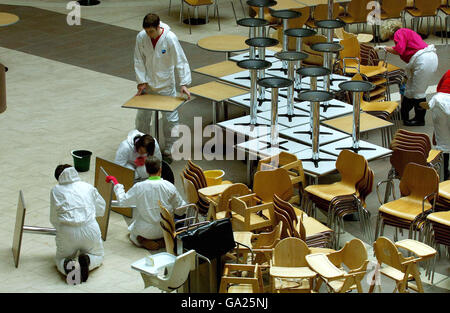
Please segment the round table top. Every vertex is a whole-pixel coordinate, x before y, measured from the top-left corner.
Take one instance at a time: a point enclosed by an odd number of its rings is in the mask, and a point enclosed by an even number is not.
[[[278,18],[285,19],[299,18],[302,14],[299,12],[291,10],[276,10],[270,9],[270,12],[271,16]]]
[[[307,57],[308,59],[308,54],[302,52],[290,51],[283,51],[281,52],[277,52],[275,55],[275,57],[281,60],[286,61],[296,61],[305,60]]]
[[[234,52],[246,50],[248,49],[248,45],[245,42],[248,37],[244,36],[236,35],[218,35],[216,36],[212,36],[203,38],[198,41],[198,46],[206,50],[220,52]]]
[[[301,92],[299,95],[299,100],[304,101],[319,102],[323,102],[328,101],[333,99],[333,97],[332,93],[325,91],[304,91],[306,92]]]
[[[293,81],[289,79],[278,77],[267,77],[262,79],[261,79],[256,83],[261,86],[267,88],[283,88],[288,87],[293,84]]]
[[[335,53],[338,52],[344,48],[339,44],[337,43],[330,43],[326,42],[324,43],[318,43],[311,45],[311,49],[315,51],[322,52],[331,52]]]
[[[8,26],[16,23],[19,21],[19,17],[16,15],[8,13],[2,12],[0,12],[0,26]]]
[[[305,67],[298,69],[297,68],[297,73],[305,77],[316,77],[323,76],[331,74],[331,71],[328,69],[324,67],[318,66],[311,66],[309,67]]]
[[[245,43],[250,46],[255,47],[268,47],[275,46],[280,42],[276,39],[267,37],[256,37],[249,39],[245,40]]]
[[[244,19],[239,19],[237,22],[238,25],[246,27],[257,27],[266,26],[270,23],[267,20],[258,18],[242,18]]]
[[[297,37],[307,37],[315,35],[317,32],[313,30],[305,28],[292,28],[284,31],[284,34],[288,35],[286,36]]]
[[[376,86],[372,83],[367,81],[360,81],[354,80],[356,81],[350,81],[344,82],[339,84],[339,88],[346,91],[355,92],[366,92],[374,89],[375,87]]]
[[[323,28],[332,29],[341,28],[345,26],[346,24],[345,22],[338,20],[322,20],[316,22],[316,26],[319,28]]]
[[[271,62],[263,60],[255,59],[251,60],[244,60],[237,62],[237,66],[238,66],[241,68],[252,70],[258,70],[265,69],[269,68],[272,64]]]
[[[260,7],[269,7],[274,6],[278,3],[276,1],[272,0],[248,0],[247,3],[249,6]]]

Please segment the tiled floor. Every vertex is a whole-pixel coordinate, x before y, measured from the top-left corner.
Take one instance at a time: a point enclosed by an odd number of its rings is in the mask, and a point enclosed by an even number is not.
[[[93,183],[94,174],[93,163],[96,156],[113,159],[117,147],[134,125],[135,112],[119,107],[135,93],[132,55],[136,33],[140,30],[143,15],[150,10],[160,14],[162,20],[170,25],[181,41],[192,69],[224,60],[224,54],[204,51],[195,45],[198,39],[213,34],[247,34],[247,30],[236,26],[229,1],[220,1],[221,32],[218,31],[216,19],[212,18],[209,24],[195,27],[191,36],[187,27],[178,21],[179,1],[173,1],[171,16],[167,15],[168,1],[135,1],[103,0],[100,6],[82,8],[82,26],[67,26],[65,19],[67,12],[65,0],[28,1],[0,0],[0,11],[15,13],[21,17],[20,23],[0,29],[0,62],[8,65],[7,82],[8,109],[0,117],[0,212],[0,292],[160,292],[154,288],[144,289],[140,275],[129,267],[131,263],[148,253],[135,247],[128,241],[126,223],[120,215],[112,212],[108,239],[105,243],[105,260],[103,266],[93,272],[88,282],[79,286],[68,286],[55,269],[54,262],[55,245],[53,237],[24,234],[20,268],[14,269],[11,246],[19,189],[24,192],[28,212],[25,223],[29,225],[49,226],[49,191],[54,184],[53,171],[57,164],[73,162],[69,152],[74,149],[87,149],[93,151],[91,171],[80,174],[83,180]],[[193,127],[193,117],[202,112],[204,126],[211,122],[211,104],[205,100],[197,99],[180,109],[181,122]],[[245,164],[240,161],[197,161],[204,169],[221,168],[225,170],[227,178],[235,182],[245,181]],[[448,292],[450,268],[448,259],[442,258],[438,263],[437,271],[441,274],[433,287],[426,285],[426,291]],[[449,47],[438,46],[440,67],[430,90],[431,96],[440,77],[449,67]],[[375,183],[385,179],[390,166],[388,158],[369,163],[375,174]],[[359,222],[345,222],[347,238],[360,237]],[[374,191],[368,198],[368,208],[374,217],[379,205]],[[432,135],[431,117],[427,115],[427,126],[411,129]],[[193,73],[193,86],[212,79]],[[381,139],[377,131],[362,139],[379,144]],[[186,162],[180,161],[171,165],[177,177]],[[238,1],[234,1],[238,18],[244,15]],[[400,59],[390,55],[389,62],[402,66]],[[426,42],[440,44],[438,37],[430,36]],[[233,108],[230,116],[240,115],[243,111]],[[336,180],[334,175],[320,181],[324,182]],[[181,186],[178,179],[176,185],[181,192]],[[391,229],[386,228],[389,237]],[[389,284],[384,291],[391,289]]]

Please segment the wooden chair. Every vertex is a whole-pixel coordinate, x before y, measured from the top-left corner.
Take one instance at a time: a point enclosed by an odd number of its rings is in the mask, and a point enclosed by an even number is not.
[[[288,292],[293,292],[308,293],[312,291],[313,281],[317,274],[310,269],[309,268],[305,258],[310,252],[310,250],[304,241],[292,237],[281,240],[273,250],[272,258],[270,264],[271,291],[275,293]]]
[[[389,94],[389,85],[386,78],[387,72],[387,66],[384,60],[379,61],[377,65],[361,65],[361,47],[356,37],[349,37],[349,38],[341,40],[340,43],[344,48],[339,52],[340,59],[339,64],[343,75],[352,75],[359,73],[363,77],[377,86],[374,90],[370,91],[367,95],[371,99],[375,98],[381,95]]]
[[[214,0],[181,0],[180,21],[183,22],[182,20],[184,4],[186,4],[188,7],[189,34],[191,34],[192,33],[191,28],[191,22],[190,7],[193,7],[195,11],[197,9],[201,6],[206,6],[207,10],[206,11],[206,23],[208,23],[208,16],[209,6],[214,4]],[[220,32],[220,18],[218,15],[218,24],[219,30]],[[216,4],[215,9],[217,13],[219,16],[218,7]]]
[[[278,195],[281,199],[285,200],[291,203],[299,202],[299,196],[295,196],[290,176],[287,170],[283,168],[279,168],[272,170],[265,170],[257,171],[254,176],[253,191],[258,198],[264,203],[272,202],[273,196],[274,194]]]
[[[425,259],[433,257],[436,254],[436,250],[420,242],[413,240],[406,240],[398,242],[394,244],[391,240],[385,237],[379,237],[374,244],[374,250],[378,263],[379,273],[395,281],[396,287],[393,292],[398,291],[399,293],[403,293],[410,289],[423,293],[423,288],[417,263]],[[403,257],[402,253],[398,251],[398,247],[405,248],[409,251],[414,253],[419,256]],[[378,275],[378,271],[376,271],[373,276],[369,292],[372,293],[375,286],[376,275]],[[410,280],[415,280],[416,284],[412,284]]]
[[[261,268],[258,264],[252,265],[230,264],[225,264],[223,273],[220,284],[219,293],[263,293],[264,289]],[[241,276],[244,271],[251,275],[251,277],[247,276]]]
[[[447,250],[447,256],[450,255],[449,251],[450,243],[450,211],[446,210],[448,211],[434,212],[427,216],[427,228],[426,226],[427,235],[426,236],[428,245],[432,246],[439,250],[440,245],[446,246]],[[434,279],[435,267],[435,260],[434,258],[432,272],[430,272],[431,276],[431,283],[433,284]]]
[[[407,6],[407,0],[398,0],[394,1],[381,1],[381,14],[380,18],[382,22],[390,19],[401,19],[403,26],[407,25],[406,24],[405,13],[405,9]],[[374,34],[374,38],[378,39],[378,44],[381,40],[380,29],[380,25],[374,25],[373,30]],[[378,34],[378,36],[375,35]]]
[[[442,30],[443,26],[442,19],[438,14],[439,9],[441,5],[441,0],[415,0],[414,2],[415,8],[407,8],[406,11],[408,13],[412,16],[411,23],[411,29],[415,30],[415,31],[419,32],[419,21],[420,23],[425,16],[428,22],[429,17],[434,17],[434,34],[436,31],[436,18],[440,18],[440,25]],[[417,20],[417,28],[414,27],[414,21]],[[442,31],[441,40],[443,44],[443,33]],[[430,28],[428,23],[428,35],[430,32]]]
[[[308,215],[312,214],[309,212],[314,212],[313,208],[318,207],[326,212],[329,208],[330,201],[335,197],[339,196],[356,194],[358,192],[357,185],[365,176],[368,165],[364,157],[348,150],[343,150],[339,155],[336,162],[336,168],[341,176],[341,181],[332,184],[310,185],[305,188],[309,201],[309,205],[314,207],[307,210]]]
[[[290,11],[295,11],[301,13],[301,16],[294,18],[288,20],[288,29],[295,28],[302,28],[310,16],[310,7],[303,7],[305,8],[290,9]],[[273,29],[277,32],[275,37],[279,42],[279,43],[283,44],[283,27],[281,23],[272,25],[269,29]],[[296,38],[288,37],[288,51],[296,51]]]
[[[253,193],[245,196],[231,198],[230,202],[230,206],[232,213],[232,220],[233,230],[248,231],[253,231],[260,230],[273,225],[274,216],[273,205],[272,203],[263,203],[256,198],[256,194]]]
[[[328,20],[328,4],[320,4],[313,7],[311,7],[312,11],[312,13],[306,24],[309,28],[317,28],[316,23],[317,21]],[[338,3],[334,3],[333,8],[333,15],[332,19],[336,19],[337,17],[345,12],[344,8]]]
[[[327,42],[327,40],[325,36],[316,34],[317,35],[306,37],[305,36],[302,40],[302,52],[307,53],[308,57],[304,60],[303,59],[302,64],[306,65],[310,65],[323,66],[323,54],[322,52],[314,51],[311,47],[313,44]]]
[[[282,151],[280,154],[274,156],[261,159],[258,163],[257,171],[265,170],[269,170],[277,168],[285,169],[288,173],[291,180],[293,187],[297,185],[299,193],[300,199],[299,203],[302,204],[305,194],[304,189],[306,186],[306,180],[301,160],[300,160],[293,154]]]
[[[306,256],[306,260],[311,269],[318,273],[320,275],[320,279],[316,286],[315,290],[318,291],[323,281],[326,284],[329,292],[342,293],[356,289],[360,293],[364,292],[360,283],[366,274],[369,262],[366,248],[363,242],[356,238],[344,244],[346,245],[340,250],[327,255],[319,253],[320,254],[311,254]],[[348,271],[344,270],[344,264]]]
[[[183,187],[186,198],[189,203],[193,203],[198,205],[198,209],[201,214],[207,214],[207,213],[209,209],[209,202],[204,199],[200,198],[198,192],[199,187],[196,179],[185,171],[184,172],[180,174],[181,180],[183,184]]]
[[[357,33],[360,33],[359,26],[361,24],[367,24],[367,17],[370,11],[367,7],[370,0],[352,0],[347,6],[347,10],[346,14],[340,14],[339,19],[343,21],[347,24],[346,27],[348,31],[349,25],[353,24],[357,24]]]
[[[334,30],[334,35],[335,33],[336,38],[341,39],[339,40],[346,39],[352,37],[356,37],[359,43],[366,43],[370,42],[373,38],[373,35],[362,33],[355,34],[347,32],[342,28],[339,28]]]
[[[272,250],[278,243],[282,239],[281,235],[283,227],[283,223],[279,222],[273,229],[272,231],[268,232],[262,232],[258,234],[253,234],[251,238],[251,243],[254,255],[253,263],[258,264],[262,264],[269,263],[272,254]]]
[[[378,238],[381,226],[381,236],[383,235],[384,225],[388,225],[403,229],[409,229],[409,239],[415,239],[417,231],[422,231],[426,216],[434,210],[436,198],[438,194],[438,188],[439,180],[437,172],[431,168],[413,163],[407,164],[400,182],[400,192],[401,198],[381,205],[378,215],[375,234],[375,238]],[[423,232],[419,232],[419,239],[423,236]],[[430,201],[434,202],[431,205]]]
[[[230,200],[234,197],[238,197],[250,194],[252,192],[245,184],[239,183],[230,184],[228,188],[218,197],[217,203],[213,202],[210,203],[210,208],[208,212],[207,220],[212,220],[221,219],[227,217],[232,217],[232,212],[230,208]]]
[[[187,164],[189,169],[190,170],[197,174],[198,177],[201,182],[202,188],[215,185],[218,184],[229,184],[233,183],[229,181],[222,181],[221,179],[217,179],[209,178],[210,174],[210,173],[220,171],[218,170],[203,170],[202,168],[195,164],[190,160],[189,159]]]
[[[446,180],[448,181],[441,182],[439,185],[439,192],[438,197],[436,202],[435,211],[448,211],[450,207],[450,180]]]

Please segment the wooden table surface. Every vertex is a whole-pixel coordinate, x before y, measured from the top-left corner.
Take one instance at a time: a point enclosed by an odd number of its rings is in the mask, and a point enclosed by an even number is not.
[[[372,130],[388,127],[393,125],[392,123],[376,117],[364,112],[362,112],[360,116],[360,132],[366,132]],[[353,130],[353,114],[341,117],[324,121],[322,123],[326,125],[347,133],[351,134]]]
[[[230,61],[226,60],[228,61],[225,61],[209,65],[199,68],[193,70],[193,73],[194,72],[214,77],[221,77],[230,75],[245,70],[237,66],[236,62]]]
[[[171,112],[175,111],[179,106],[186,102],[186,100],[182,98],[166,96],[150,94],[144,94],[146,95],[135,96],[126,102],[122,107],[124,108],[141,109],[162,111]],[[191,101],[195,98],[191,97]]]
[[[8,13],[2,12],[0,12],[0,26],[8,26],[16,23],[19,21],[19,17],[16,15]]]
[[[218,35],[216,36],[211,36],[203,38],[198,41],[198,46],[206,50],[218,52],[236,52],[246,50],[250,47],[244,42],[249,37],[238,35]]]
[[[230,98],[244,94],[248,94],[249,90],[235,87],[228,84],[221,83],[216,81],[212,81],[207,83],[189,88],[191,94],[199,96],[208,99],[219,102]]]

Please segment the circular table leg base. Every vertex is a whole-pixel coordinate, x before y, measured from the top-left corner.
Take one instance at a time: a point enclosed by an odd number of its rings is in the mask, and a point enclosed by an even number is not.
[[[101,1],[95,0],[78,0],[77,2],[82,6],[92,6],[97,5],[101,3]]]
[[[330,161],[335,162],[337,161],[333,159],[326,159],[322,158],[316,159],[311,158],[307,159],[301,159],[302,162],[313,162],[316,169],[317,168],[318,168],[320,162],[326,161]]]
[[[184,24],[197,25],[202,25],[206,24],[206,19],[202,18],[190,18],[190,20],[188,19],[184,19],[183,22]]]
[[[356,148],[350,147],[339,147],[341,148],[336,148],[336,150],[350,150],[356,153],[358,153],[358,151],[365,150],[376,150],[375,148],[363,147]]]

